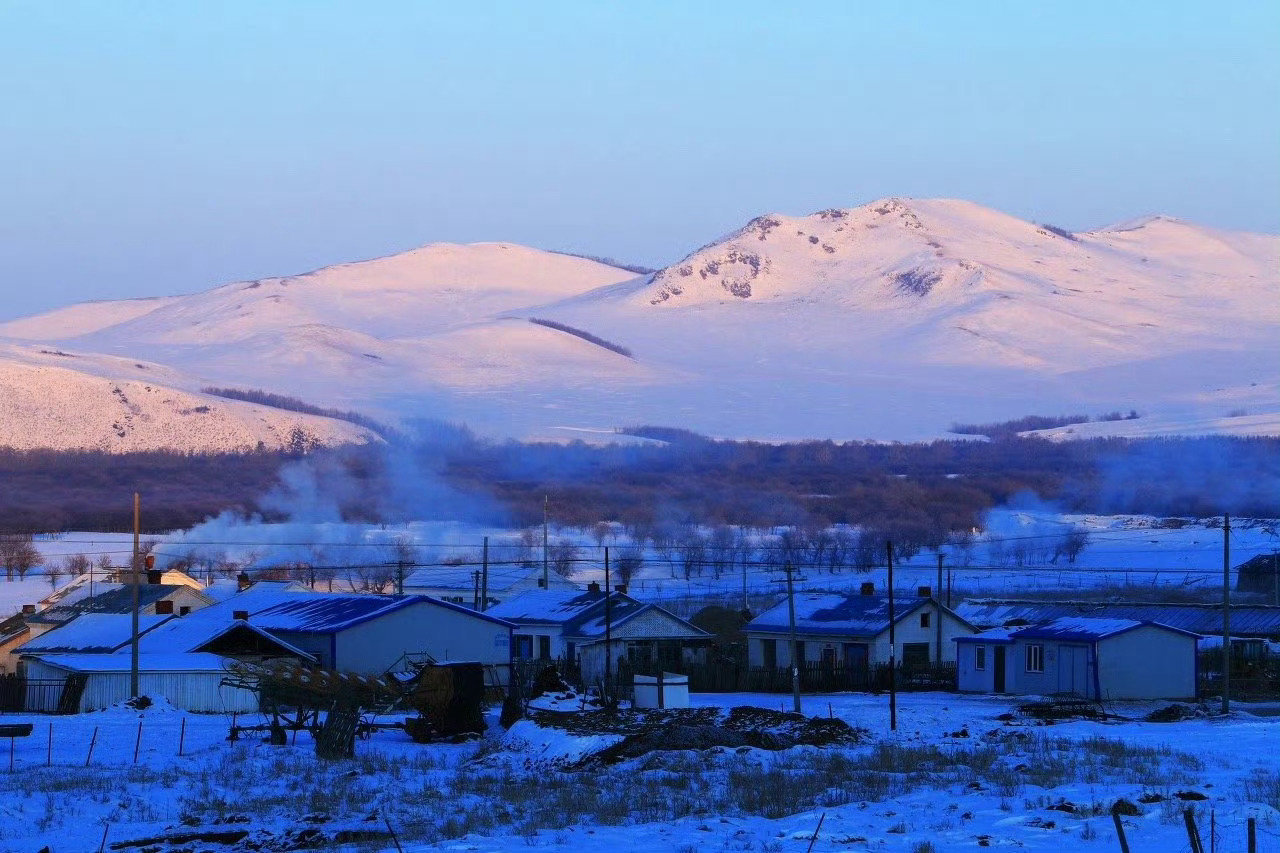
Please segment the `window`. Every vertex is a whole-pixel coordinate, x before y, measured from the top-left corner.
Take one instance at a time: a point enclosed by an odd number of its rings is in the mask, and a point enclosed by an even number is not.
[[[1026,648],[1026,671],[1030,673],[1042,673],[1044,670],[1044,649],[1042,644],[1029,644]]]
[[[930,627],[930,619],[931,615],[928,611],[920,613],[920,628],[926,628]]]
[[[572,642],[566,642],[566,660],[570,663],[576,662],[576,643]]]
[[[904,643],[902,647],[903,651],[902,660],[902,668],[910,670],[916,670],[926,668],[929,662],[930,643]]]
[[[551,637],[546,635],[538,635],[538,646],[539,650],[538,657],[543,660],[549,660],[551,657]]]
[[[772,639],[765,639],[761,641],[762,653],[762,665],[767,668],[777,668],[777,641]]]
[[[533,637],[530,635],[514,634],[515,648],[515,657],[519,659],[531,659],[533,655]]]
[[[975,648],[975,670],[982,671],[986,669],[986,647],[983,645],[977,645]]]

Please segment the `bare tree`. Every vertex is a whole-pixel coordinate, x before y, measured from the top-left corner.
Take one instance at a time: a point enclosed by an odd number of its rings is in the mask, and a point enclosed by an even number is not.
[[[26,573],[32,568],[40,564],[41,556],[33,543],[34,538],[32,534],[6,534],[0,537],[0,562],[3,566],[8,580],[12,580],[15,571],[20,578],[25,578]]]
[[[592,529],[592,535],[598,547],[603,545],[604,541],[612,538],[613,528],[611,524],[604,521],[600,521],[595,524]]]
[[[571,541],[561,539],[551,545],[549,551],[549,560],[552,571],[563,577],[569,577],[575,572],[580,553],[578,548]]]
[[[614,559],[613,568],[616,573],[620,583],[629,586],[644,564],[642,547],[633,543],[622,547],[616,550],[617,557]]]

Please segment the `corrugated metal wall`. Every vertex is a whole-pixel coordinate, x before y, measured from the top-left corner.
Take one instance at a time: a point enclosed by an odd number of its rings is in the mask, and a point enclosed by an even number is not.
[[[258,696],[251,691],[221,685],[224,672],[164,673],[143,671],[139,677],[140,693],[154,699],[164,696],[174,707],[193,712],[251,712],[258,710]],[[130,673],[90,673],[80,707],[81,712],[103,709],[127,700],[130,696]],[[57,696],[45,691],[38,693],[29,690],[27,710],[49,712],[56,710]],[[27,674],[30,679],[48,679],[65,678],[67,671],[29,659]]]

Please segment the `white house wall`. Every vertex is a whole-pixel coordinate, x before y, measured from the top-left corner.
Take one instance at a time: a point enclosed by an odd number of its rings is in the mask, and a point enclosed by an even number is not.
[[[1101,641],[1098,650],[1099,682],[1103,699],[1186,699],[1196,696],[1196,639],[1151,626],[1144,626]]]
[[[258,710],[258,696],[255,692],[221,685],[225,672],[146,672],[139,672],[139,692],[153,699],[164,697],[175,707],[192,712],[252,712]],[[131,698],[130,672],[96,673],[89,673],[79,709],[83,712],[105,709]],[[29,690],[27,711],[55,711],[60,691]],[[28,677],[32,679],[65,679],[68,671],[33,660],[28,660]]]
[[[964,623],[933,605],[925,605],[912,612],[895,626],[896,659],[902,661],[904,643],[927,643],[929,648],[929,662],[936,661],[938,635],[935,621],[942,615],[942,660],[947,663],[956,661],[956,648],[955,637],[971,635],[973,631]],[[796,639],[804,644],[803,660],[807,662],[821,662],[824,648],[829,645],[835,649],[838,665],[845,665],[843,643],[867,644],[870,665],[887,664],[889,659],[889,635],[887,629],[874,638],[852,636],[807,634],[798,630]],[[791,666],[791,646],[789,633],[762,633],[752,631],[748,639],[748,651],[749,665],[755,667],[764,666],[762,639],[774,639],[777,643],[777,666],[783,668]],[[920,613],[930,612],[930,626],[920,627]]]
[[[957,689],[961,692],[987,693],[994,692],[994,656],[995,644],[966,643],[954,643],[957,648]],[[979,646],[985,648],[985,665],[983,670],[976,669],[976,651]],[[1008,658],[1006,658],[1006,691],[1010,690],[1008,666]]]
[[[510,662],[510,629],[500,624],[449,608],[427,603],[420,603],[391,612],[344,630],[337,635],[336,669],[367,674],[381,674],[397,663],[405,654],[418,655],[425,653],[440,661],[475,661],[488,665],[507,666]]]

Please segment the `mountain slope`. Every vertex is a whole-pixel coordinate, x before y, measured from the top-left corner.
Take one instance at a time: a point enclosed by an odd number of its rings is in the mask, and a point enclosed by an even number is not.
[[[885,199],[864,206],[800,216],[766,215],[653,275],[508,244],[436,245],[387,258],[331,267],[305,275],[232,284],[184,297],[80,306],[0,326],[0,335],[78,352],[85,360],[65,367],[115,377],[132,368],[86,358],[90,352],[125,354],[172,373],[164,383],[192,393],[207,384],[261,388],[386,419],[428,417],[467,422],[484,433],[530,437],[645,423],[679,426],[715,435],[777,439],[812,437],[910,439],[941,435],[952,421],[993,421],[1027,414],[1138,409],[1158,423],[1219,424],[1229,413],[1280,414],[1280,238],[1218,231],[1159,216],[1074,235],[961,201]],[[1252,419],[1265,432],[1277,418]]]

